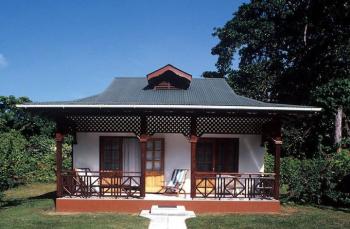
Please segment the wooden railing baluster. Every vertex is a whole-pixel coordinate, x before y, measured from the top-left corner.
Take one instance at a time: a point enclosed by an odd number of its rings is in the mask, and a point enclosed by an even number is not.
[[[242,198],[253,199],[251,198],[269,199],[273,199],[275,191],[275,174],[271,173],[231,173],[197,172],[194,174],[195,190],[195,198],[218,198],[216,199]],[[86,198],[94,196],[99,197],[123,197],[127,198],[132,197],[140,198],[141,184],[141,174],[134,172],[126,172],[122,173],[118,172],[100,171],[86,171],[83,176],[79,176],[76,171],[62,171],[60,179],[62,195],[68,197],[81,197]]]
[[[60,183],[62,188],[63,196],[75,197],[81,197],[86,198],[94,196],[99,197],[135,197],[140,197],[140,189],[141,191],[140,183],[141,177],[140,173],[136,172],[130,172],[122,174],[118,172],[92,171],[85,171],[82,175],[78,175],[76,171],[62,171],[60,178],[61,179]]]
[[[219,200],[222,198],[248,198],[250,201],[252,198],[269,199],[273,199],[274,187],[273,185],[275,177],[275,174],[271,173],[235,173],[197,172],[194,174],[195,190],[195,198],[218,198]]]

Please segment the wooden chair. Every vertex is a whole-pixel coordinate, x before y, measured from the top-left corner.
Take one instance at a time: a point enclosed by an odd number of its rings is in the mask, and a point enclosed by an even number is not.
[[[77,178],[78,184],[78,190],[80,190],[81,194],[85,195],[89,195],[98,194],[99,192],[99,180],[98,176],[95,175],[97,174],[92,173],[90,169],[88,168],[75,168],[74,170]]]
[[[186,178],[187,174],[189,170],[187,169],[174,169],[173,174],[172,172],[171,180],[167,182],[167,184],[163,186],[162,187],[161,191],[164,190],[163,194],[170,193],[174,194],[174,193],[178,196],[181,192],[182,190],[184,194],[186,194],[183,188]]]

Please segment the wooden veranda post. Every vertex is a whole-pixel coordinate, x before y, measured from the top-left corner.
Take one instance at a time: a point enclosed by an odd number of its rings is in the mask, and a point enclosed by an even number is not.
[[[272,145],[271,149],[274,156],[274,175],[275,173],[273,188],[273,197],[278,200],[279,198],[280,190],[280,155],[281,157],[282,136],[281,132],[282,128],[280,117],[274,117],[272,121],[267,123],[263,126],[263,132],[262,130],[263,139],[269,140],[269,141]]]
[[[141,167],[140,186],[140,197],[145,197],[146,183],[146,161],[147,145],[147,141],[149,137],[146,133],[147,133],[147,120],[146,116],[142,115],[140,118],[141,118],[140,129],[140,136],[139,138],[141,150]]]
[[[196,180],[195,176],[196,166],[196,155],[197,147],[198,137],[196,136],[191,136],[190,142],[191,144],[191,198],[195,198],[196,192]]]
[[[279,190],[280,184],[280,157],[282,141],[281,142],[281,137],[276,137],[274,140],[274,171],[275,175],[274,186],[274,197],[277,201],[279,198],[279,194],[280,194]]]
[[[145,190],[146,182],[145,184],[146,178],[146,160],[147,144],[148,136],[146,135],[142,135],[140,136],[141,154],[141,169],[140,186],[140,197],[145,197]]]
[[[195,117],[191,117],[191,134],[190,138],[191,150],[191,198],[195,198],[196,194],[196,179],[195,175],[196,169],[196,155],[198,138],[196,134],[197,125],[196,121],[196,117],[194,116]]]
[[[64,135],[61,133],[56,133],[55,139],[56,143],[56,185],[57,185],[56,189],[57,193],[57,197],[61,197],[63,193],[62,190],[62,181],[61,177],[62,169],[62,144],[64,139]]]

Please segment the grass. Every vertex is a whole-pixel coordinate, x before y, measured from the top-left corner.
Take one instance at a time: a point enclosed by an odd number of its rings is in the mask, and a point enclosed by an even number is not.
[[[337,229],[344,228],[350,228],[350,210],[340,210],[329,208],[320,208],[308,206],[290,206],[282,206],[282,212],[278,214],[238,214],[216,215],[201,215],[196,218],[193,218],[186,221],[189,229],[214,229],[247,228],[271,229],[278,228],[291,228],[296,229],[300,228],[304,229],[337,228]]]
[[[123,228],[127,229],[140,228],[147,228],[149,221],[136,215],[124,214],[110,214],[105,213],[97,214],[61,214],[55,213],[54,208],[55,184],[32,184],[12,189],[5,192],[5,198],[6,202],[4,206],[0,207],[0,228],[78,228]],[[200,215],[196,218],[190,219],[186,221],[189,229],[218,229],[241,228],[257,228],[261,229],[268,228],[291,228],[296,229],[300,228],[304,229],[321,228],[350,228],[350,210],[343,210],[328,208],[319,208],[307,206],[290,205],[282,206],[282,212],[279,214],[238,214],[216,215]]]
[[[6,203],[0,209],[0,228],[73,228],[121,228],[126,229],[143,228],[147,228],[149,221],[136,215],[120,214],[110,214],[106,213],[96,214],[63,214],[55,213],[54,208],[55,184],[30,184],[32,185],[23,186],[9,190],[5,192],[5,199]]]

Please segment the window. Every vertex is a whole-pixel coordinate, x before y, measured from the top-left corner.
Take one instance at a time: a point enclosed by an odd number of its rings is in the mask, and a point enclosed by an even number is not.
[[[163,162],[164,148],[164,140],[162,139],[149,139],[147,142],[146,164],[146,170],[149,171],[154,171],[158,172],[163,171],[163,166],[164,160]]]
[[[100,166],[101,170],[122,170],[122,139],[117,137],[101,137],[100,140]]]
[[[204,142],[198,142],[197,147],[196,162],[197,160],[197,171],[212,171],[213,166],[213,162],[214,146],[213,142],[209,142],[208,141]]]
[[[155,88],[153,89],[158,90],[175,90],[179,88],[177,88],[169,82],[163,81],[161,82],[153,87]]]
[[[214,138],[203,138],[197,143],[196,162],[196,170],[204,172],[238,172],[238,165],[239,147],[238,149],[239,144],[238,139],[232,139],[224,138],[226,139]]]

